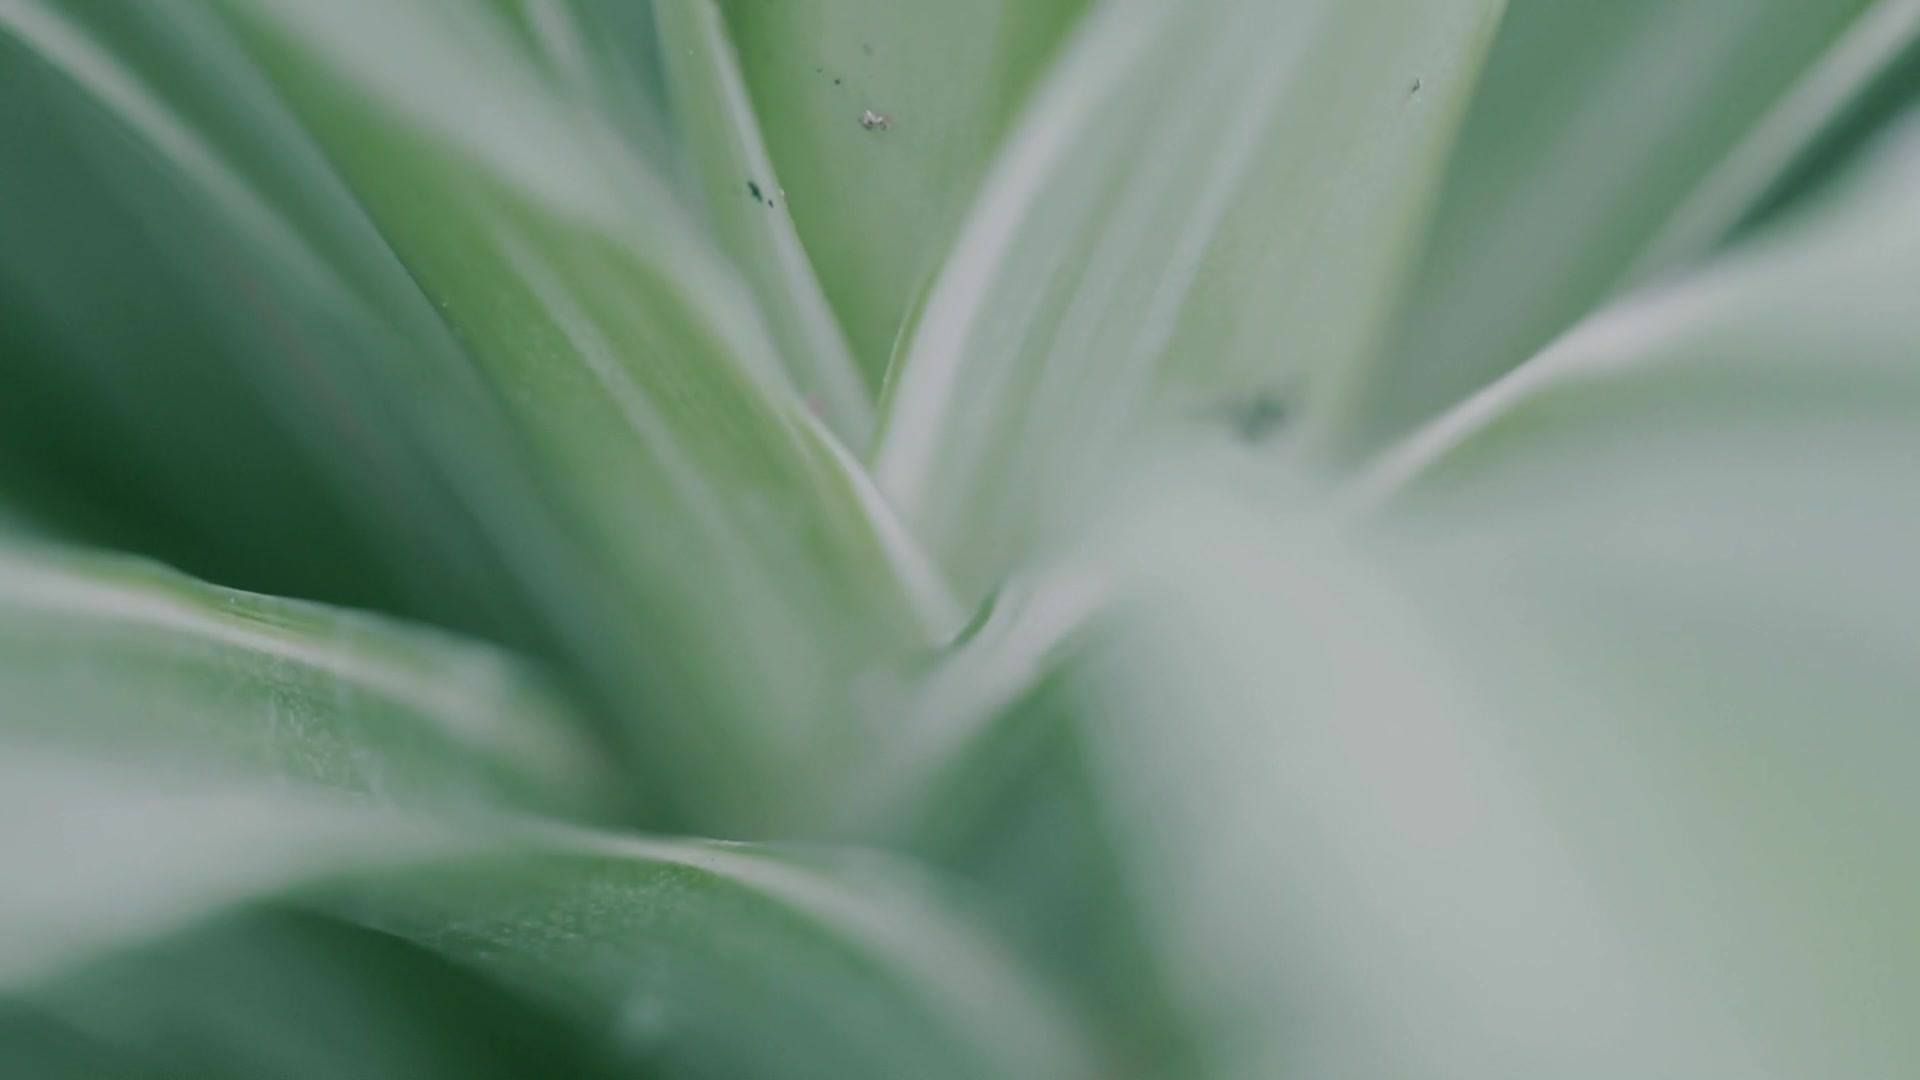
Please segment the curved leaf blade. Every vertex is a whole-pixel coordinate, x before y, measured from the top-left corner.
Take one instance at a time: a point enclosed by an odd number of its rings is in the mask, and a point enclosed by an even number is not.
[[[1398,257],[1414,239],[1424,203],[1502,5],[1478,0],[1374,10],[1306,1],[1281,3],[1118,4],[1096,10],[1002,151],[946,266],[912,325],[884,410],[874,474],[971,596],[982,595],[1023,551],[1085,514],[1146,433],[1168,428],[1264,442],[1301,409],[1310,428],[1327,426],[1348,395],[1344,385],[1371,345],[1375,321],[1399,285]]]
[[[1086,4],[1086,0],[983,0],[937,5],[907,5],[879,0],[728,0],[724,11],[783,192],[780,197],[839,317],[870,389],[879,387],[914,297],[935,270],[968,195],[1031,85]]]
[[[1396,436],[1515,366],[1613,293],[1660,226],[1868,5],[1866,0],[1814,4],[1725,0],[1682,5],[1646,0],[1597,6],[1561,0],[1513,4],[1460,137],[1418,268],[1383,359],[1361,388],[1347,434],[1355,446],[1370,447]]]
[[[12,741],[170,767],[196,767],[350,790],[371,800],[451,811],[514,808],[563,815],[603,816],[618,804],[611,775],[586,726],[540,679],[495,650],[370,616],[209,586],[142,560],[8,541],[0,550],[0,733]]]
[[[1719,246],[1780,213],[1839,170],[1849,156],[1911,102],[1920,70],[1920,5],[1906,0],[1880,0],[1864,11],[1741,142],[1700,184],[1649,242],[1628,276],[1636,282],[1664,269],[1696,261]]]
[[[733,845],[618,837],[504,818],[464,824],[343,801],[317,789],[112,768],[78,757],[11,752],[0,761],[0,800],[10,812],[0,832],[0,854],[15,873],[0,894],[0,979],[14,989],[58,988],[59,973],[237,906],[284,902],[414,941],[569,1016],[608,1057],[716,1074],[744,1067],[756,1075],[814,1076],[825,1063],[848,1075],[1077,1077],[1093,1074],[1071,1017],[1035,982],[924,886],[853,855],[781,855]]]
[[[785,191],[767,151],[721,11],[711,0],[677,0],[656,7],[679,123],[691,143],[704,181],[708,215],[733,258],[752,285],[799,391],[847,445],[864,448],[873,433],[873,406],[867,386],[797,236]]]
[[[166,21],[143,10],[66,12],[37,0],[11,0],[0,12],[72,85],[69,93],[103,109],[116,152],[137,163],[120,194],[171,193],[142,220],[183,235],[176,265],[204,291],[179,308],[235,337],[219,355],[258,387],[275,420],[299,434],[292,451],[346,491],[362,519],[393,524],[395,548],[368,556],[388,574],[487,611],[486,630],[561,658],[609,711],[661,819],[741,826],[771,816],[798,823],[802,804],[851,758],[861,727],[847,687],[945,635],[956,618],[943,583],[844,450],[795,393],[744,286],[687,216],[663,168],[526,26],[502,8],[471,5],[301,5],[237,0]],[[192,460],[169,447],[197,447],[235,405],[223,403],[205,416],[142,406],[126,422],[159,448],[152,457],[186,484]],[[215,285],[236,267],[254,274],[265,319]],[[147,60],[174,47],[206,50],[207,73]],[[95,355],[110,372],[147,353],[100,348]],[[365,457],[335,451],[363,434],[372,448]],[[269,512],[243,490],[234,493],[245,513]],[[90,387],[81,399],[97,409],[106,395]],[[734,677],[739,662],[761,673],[752,681]],[[238,85],[237,105],[214,91]]]

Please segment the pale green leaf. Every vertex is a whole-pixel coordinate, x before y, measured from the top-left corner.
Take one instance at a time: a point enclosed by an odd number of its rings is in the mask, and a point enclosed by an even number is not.
[[[457,3],[400,8],[365,1],[314,6],[270,0],[237,4],[261,58],[498,395],[559,503],[623,602],[621,701],[646,713],[632,729],[644,755],[669,764],[655,780],[677,809],[725,830],[797,812],[810,791],[847,763],[861,733],[846,689],[865,673],[944,634],[953,615],[943,589],[878,502],[861,496],[864,478],[791,388],[743,288],[705,238],[693,230],[645,164],[605,136],[601,120],[543,92],[487,21]]]
[[[934,670],[898,708],[899,725],[850,803],[851,830],[878,843],[908,851],[979,887],[992,925],[1032,964],[1075,992],[1101,1045],[1142,1075],[1193,1075],[1197,1060],[1196,1031],[1170,1008],[1163,964],[1144,945],[1137,895],[1123,874],[1132,838],[1112,827],[1086,745],[1084,700],[1072,676],[1071,661],[1098,637],[1100,619],[1110,613],[1104,580],[1095,569],[1078,565],[1055,574],[1033,574],[1001,591],[981,625]]]
[[[872,436],[873,399],[797,236],[786,197],[770,158],[719,6],[711,0],[671,0],[656,7],[679,125],[686,132],[704,181],[708,217],[750,283],[781,348],[781,354],[803,396],[850,446],[864,447]]]
[[[122,195],[170,194],[136,219],[183,245],[140,276],[164,278],[174,264],[198,287],[177,309],[216,332],[210,383],[238,375],[295,440],[292,453],[413,546],[368,557],[378,570],[488,612],[488,632],[535,641],[587,679],[592,698],[611,707],[658,814],[739,826],[822,784],[852,759],[862,724],[849,692],[860,679],[943,638],[958,619],[941,582],[844,449],[793,390],[744,284],[684,212],[673,185],[599,96],[581,93],[511,11],[462,3],[312,5],[240,0],[169,19],[120,9],[72,13],[42,0],[8,0],[1,23],[82,109],[102,110],[101,140],[134,166]],[[200,467],[195,441],[252,405],[185,395],[131,405],[129,423],[180,486]],[[88,348],[104,373],[139,365],[146,342]],[[212,527],[277,511],[243,491]],[[240,295],[265,309],[233,304],[233,274],[259,274]],[[203,73],[168,62],[183,51],[213,62]],[[165,341],[196,357],[198,338]],[[304,548],[274,548],[296,566]]]
[[[1226,1072],[1456,1076],[1712,1076],[1901,1075],[1920,1059],[1911,1024],[1920,869],[1906,840],[1914,817],[1920,597],[1909,563],[1920,538],[1920,506],[1906,481],[1920,465],[1920,324],[1907,297],[1920,266],[1911,129],[1874,164],[1694,278],[1620,304],[1409,442],[1363,492],[1361,520],[1337,499],[1299,502],[1284,521],[1198,497],[1150,496],[1143,526],[1109,559],[1120,628],[1071,662],[1088,742],[1101,750],[1106,788],[1171,983]]]
[[[1697,3],[1639,0],[1594,4],[1576,0],[1528,0],[1512,4],[1454,155],[1422,264],[1383,363],[1370,374],[1350,422],[1361,445],[1393,437],[1521,362],[1614,291],[1661,227],[1864,10],[1869,0],[1705,0]]]
[[[677,191],[691,192],[694,185],[684,132],[674,117],[655,18],[654,0],[486,0],[504,13],[556,91],[592,108],[661,173],[663,179]]]
[[[1636,281],[1699,258],[1733,237],[1750,231],[1813,189],[1894,114],[1908,105],[1920,70],[1920,4],[1910,0],[1876,0],[1839,38],[1700,184],[1651,238],[1629,274]]]
[[[1114,4],[1095,11],[998,156],[951,256],[911,327],[885,407],[874,474],[970,595],[989,587],[1020,553],[1086,508],[1154,426],[1231,433],[1256,444],[1272,437],[1294,413],[1338,414],[1352,367],[1363,358],[1387,305],[1502,4],[1481,0],[1368,8],[1303,0],[1269,3],[1221,1],[1178,5]]]
[[[710,1075],[1093,1076],[1068,1014],[989,938],[975,933],[895,864],[857,854],[768,852],[744,846],[580,835],[519,856],[460,860],[400,875],[382,874],[324,892],[319,902],[363,922],[418,941],[551,998],[613,1039],[626,1052]]]
[[[722,0],[777,179],[780,213],[791,217],[872,388],[878,387],[915,294],[935,274],[964,204],[1020,103],[1087,0],[979,0],[926,4],[879,0]],[[663,12],[691,0],[667,0]]]
[[[376,802],[432,807],[440,811],[510,809],[603,817],[619,805],[614,778],[587,727],[538,678],[494,650],[365,615],[209,586],[142,560],[78,552],[7,538],[0,549],[0,730],[9,742],[81,750],[103,758],[311,783],[357,792]]]
[[[55,978],[76,965],[196,922],[229,906],[276,898],[403,938],[494,976],[572,1018],[611,1056],[709,1075],[795,1075],[1064,1076],[1092,1075],[1071,1020],[1040,986],[910,873],[853,854],[777,854],[731,845],[618,837],[500,819],[456,825],[333,798],[301,785],[266,786],[155,769],[130,770],[10,747],[0,762],[0,797],[7,811],[0,846],[12,883],[0,896],[0,979],[16,991],[50,987],[59,1012],[87,1011]]]
[[[42,746],[9,734],[0,745],[0,855],[8,869],[0,903],[0,987],[14,992],[110,952],[175,930],[231,905],[257,900],[327,875],[406,862],[462,844],[445,826],[400,816],[367,800],[329,792],[302,779],[277,783],[167,762],[164,752],[143,761]]]

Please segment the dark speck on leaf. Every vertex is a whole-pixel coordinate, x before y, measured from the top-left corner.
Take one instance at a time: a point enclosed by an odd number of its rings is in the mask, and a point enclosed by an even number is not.
[[[837,77],[832,80],[835,86],[840,86],[843,82],[842,78]]]
[[[1286,402],[1278,395],[1262,394],[1245,401],[1230,404],[1223,409],[1224,418],[1237,436],[1248,443],[1263,442],[1279,431],[1287,421],[1289,412]]]
[[[749,180],[747,183],[747,188],[752,198],[758,203],[766,204],[766,200],[761,189],[755,181]]]
[[[1416,77],[1413,81],[1408,92],[1410,97],[1419,94],[1423,86],[1422,78]]]

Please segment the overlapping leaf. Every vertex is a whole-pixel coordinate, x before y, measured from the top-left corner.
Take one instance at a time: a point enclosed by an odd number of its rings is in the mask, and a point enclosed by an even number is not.
[[[10,871],[0,898],[0,987],[75,1023],[113,1025],[114,980],[74,980],[85,966],[245,905],[291,903],[422,944],[572,1018],[597,1054],[708,1073],[803,1074],[828,1062],[843,1070],[961,1076],[1084,1075],[1088,1065],[1072,1022],[1043,989],[938,899],[938,888],[867,857],[831,853],[778,856],[735,846],[622,838],[557,823],[550,814],[605,813],[610,777],[540,686],[491,651],[362,616],[207,587],[144,563],[19,544],[0,562],[0,691],[9,706],[0,721],[0,859]],[[182,1003],[175,1024],[212,1022]],[[247,948],[278,948],[271,933]],[[765,1037],[739,1040],[743,1023]]]
[[[374,569],[493,611],[493,630],[549,643],[617,711],[636,761],[673,762],[643,781],[665,814],[739,825],[829,773],[859,733],[846,691],[865,672],[942,635],[952,617],[943,587],[785,377],[747,292],[687,218],[670,185],[598,103],[553,77],[519,21],[482,6],[238,3],[195,9],[176,27],[144,12],[67,12],[36,0],[11,0],[8,25],[17,41],[86,105],[106,111],[101,139],[139,167],[123,194],[137,199],[157,182],[183,193],[141,220],[162,231],[193,224],[169,262],[203,289],[180,309],[238,342],[217,355],[258,380],[258,400],[306,441],[265,444],[380,502],[353,510],[422,537],[417,547],[369,557]],[[250,407],[189,397],[190,409],[135,408],[130,424],[162,445],[156,460],[185,479],[195,462],[173,451]],[[218,62],[200,73],[144,54],[166,45]],[[234,306],[233,275],[243,275],[268,317]],[[104,347],[90,355],[113,372],[143,353]],[[271,500],[229,507],[229,515],[275,514]],[[364,460],[334,451],[365,446]]]
[[[796,232],[787,196],[771,160],[719,6],[706,0],[678,0],[659,6],[658,16],[680,124],[687,133],[704,182],[709,219],[750,282],[781,347],[781,353],[802,395],[850,445],[864,448],[873,430],[873,399]]]
[[[1399,269],[1501,5],[1469,0],[1378,9],[1310,2],[1114,5],[1097,10],[1001,151],[951,255],[909,331],[885,408],[874,473],[967,591],[978,594],[1051,527],[1074,518],[1156,425],[1236,432],[1256,443],[1273,435],[1290,413],[1338,412],[1344,388],[1399,280]]]
[[[1916,595],[1907,564],[1920,534],[1920,508],[1899,479],[1920,466],[1920,326],[1905,295],[1920,266],[1911,133],[1821,200],[1703,275],[1618,306],[1417,438],[1375,478],[1365,522],[1293,520],[1285,539],[1263,513],[1167,496],[1110,575],[1112,596],[1152,597],[1053,678],[1081,688],[1088,744],[1097,748],[1161,959],[1224,1072],[1621,1075],[1779,1076],[1898,1072],[1920,1054],[1907,1024],[1916,958],[1906,928],[1920,874],[1902,839],[1914,814]]]
[[[1645,0],[1595,5],[1566,0],[1513,3],[1449,170],[1424,260],[1387,356],[1363,390],[1363,405],[1349,421],[1363,446],[1399,433],[1519,363],[1619,288],[1662,226],[1867,7],[1867,0],[1673,3]]]
[[[233,584],[376,606],[509,636],[528,620],[488,543],[478,542],[421,443],[446,434],[446,415],[417,427],[394,399],[405,393],[455,401],[472,387],[446,377],[449,346],[417,292],[204,5],[61,5],[35,0],[8,0],[0,9],[8,167],[0,171],[0,220],[6,232],[0,283],[6,385],[4,439],[11,497],[59,498],[59,516],[108,541],[142,549]],[[522,477],[469,431],[459,442],[503,495]]]
[[[1840,172],[1850,157],[1909,105],[1920,71],[1920,6],[1908,0],[1878,0],[1854,19],[1847,29],[1695,189],[1649,241],[1630,272],[1635,282],[1695,258],[1751,231],[1808,196]]]
[[[1016,110],[1087,3],[1083,0],[969,0],[965,3],[909,4],[877,0],[725,0],[722,7],[780,189],[766,192],[781,217],[790,214],[872,389],[879,387],[903,321],[916,296],[937,271],[961,212]],[[736,177],[715,186],[739,200],[744,179]],[[673,0],[662,12],[689,5]]]
[[[448,6],[406,11],[375,5],[240,4],[264,61],[497,394],[587,545],[625,599],[623,652],[644,684],[623,697],[644,716],[648,751],[672,757],[674,795],[748,821],[846,755],[850,714],[845,688],[899,647],[941,632],[948,613],[941,587],[875,501],[862,497],[863,479],[786,383],[746,295],[640,163],[597,135],[597,123],[521,81],[488,25]]]
[[[0,549],[0,688],[7,702],[0,730],[12,742],[81,751],[106,759],[296,780],[356,791],[378,801],[438,808],[511,807],[603,818],[621,804],[612,773],[588,729],[538,678],[493,650],[365,615],[208,586],[141,560],[78,553],[40,542],[9,540]]]
[[[110,767],[73,755],[20,752],[11,744],[0,771],[8,816],[0,847],[12,875],[0,899],[0,977],[9,991],[80,1022],[104,1008],[112,984],[72,987],[64,974],[89,958],[140,943],[234,906],[275,898],[412,941],[499,979],[540,1007],[569,1016],[608,1058],[703,1074],[812,1075],[822,1065],[880,1075],[909,1071],[945,1076],[1080,1076],[1090,1069],[1069,1020],[1036,984],[921,889],[855,861],[776,856],[731,846],[604,837],[509,819],[459,821],[383,810],[305,785],[268,785],[162,769]],[[180,1022],[209,1022],[188,1010]]]
[[[1876,1076],[1911,1072],[1920,867],[1909,853],[1920,504],[1906,494],[1920,465],[1920,229],[1912,132],[1879,138],[1910,92],[1913,4],[1515,4],[1461,149],[1449,149],[1502,5],[1220,1],[1094,5],[992,164],[956,247],[907,323],[870,482],[859,461],[866,388],[987,147],[1080,5],[565,0],[239,0],[143,7],[0,0],[0,130],[36,152],[0,176],[0,352],[7,493],[35,520],[166,554],[233,580],[430,616],[557,657],[614,727],[586,725],[520,662],[433,630],[205,585],[144,562],[10,539],[0,553],[0,1041],[16,1068],[255,1075],[468,1075],[485,1067],[712,1075]],[[761,835],[831,828],[908,849],[980,890],[850,850],[789,850],[594,831],[637,800],[662,821]],[[1246,452],[1287,436],[1381,438],[1512,364],[1519,368],[1397,445],[1348,491],[1298,456]],[[1384,337],[1421,238],[1432,244],[1398,340]],[[1524,364],[1521,358],[1626,282],[1640,288]],[[945,572],[982,611],[963,631]],[[1449,154],[1454,171],[1429,238],[1428,207]]]
[[[647,1071],[621,1061],[581,1026],[411,943],[313,915],[256,907],[202,921],[188,931],[87,964],[37,987],[31,998],[0,1003],[0,1039],[9,1072],[42,1080],[159,1080],[167,1076],[238,1080],[267,1076],[295,1080],[332,1080],[343,1075],[376,1080],[513,1080],[536,1074],[600,1080]]]

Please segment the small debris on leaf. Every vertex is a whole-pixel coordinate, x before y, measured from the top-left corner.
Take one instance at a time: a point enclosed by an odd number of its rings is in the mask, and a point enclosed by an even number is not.
[[[751,196],[757,203],[766,204],[767,201],[756,181],[750,180],[747,183],[747,188]]]
[[[869,109],[864,111],[859,120],[861,127],[869,131],[878,130],[882,131],[890,129],[892,122],[891,116]]]
[[[1268,440],[1280,432],[1290,419],[1291,410],[1285,396],[1277,392],[1263,392],[1244,399],[1224,402],[1208,411],[1208,415],[1224,424],[1232,434],[1245,443],[1258,444]]]

